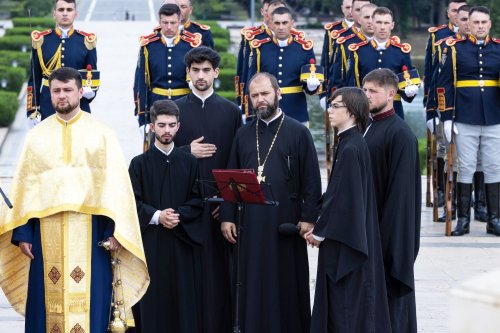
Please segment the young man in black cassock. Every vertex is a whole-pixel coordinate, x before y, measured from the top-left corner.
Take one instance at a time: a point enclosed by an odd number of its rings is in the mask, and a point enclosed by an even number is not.
[[[362,135],[365,131],[369,112],[369,103],[362,89],[356,88],[342,88],[334,92],[328,111],[331,125],[338,129],[338,144],[333,161],[332,170],[327,190],[323,198],[320,215],[313,229],[304,236],[311,245],[319,247],[318,267],[314,305],[310,332],[319,333],[332,333],[336,332],[349,333],[386,333],[391,331],[384,272],[375,196],[373,189],[372,173],[369,152]]]
[[[214,80],[218,77],[220,58],[216,51],[206,47],[201,47],[190,50],[186,55],[184,59],[191,82],[192,92],[176,102],[180,110],[180,117],[182,124],[174,141],[179,148],[191,154],[197,158],[200,171],[200,180],[214,180],[212,173],[212,169],[222,169],[226,167],[232,143],[237,130],[241,125],[241,113],[237,105],[218,95],[214,92],[213,85]],[[216,219],[218,212],[218,205],[205,203],[202,215],[203,255],[203,323],[205,333],[212,333],[229,332],[231,328],[231,307],[228,247],[220,232],[220,222]],[[208,186],[202,185],[202,196],[206,197],[215,194]]]
[[[135,197],[147,263],[151,280],[150,286],[145,295],[134,309],[134,315],[136,322],[136,332],[150,333],[155,332],[169,332],[184,333],[203,332],[201,317],[201,253],[199,249],[202,240],[200,215],[202,210],[202,201],[196,180],[199,174],[196,158],[175,147],[173,141],[179,126],[179,110],[175,103],[169,100],[161,100],[154,103],[151,109],[151,128],[155,134],[155,144],[144,153],[135,157],[131,162],[129,170]]]
[[[365,138],[370,152],[381,237],[389,308],[391,319],[392,332],[417,333],[417,326],[414,283],[414,265],[419,249],[421,204],[421,178],[417,139],[406,123],[396,115],[393,106],[393,99],[398,87],[398,78],[393,72],[387,69],[377,69],[366,75],[363,81],[363,87],[369,100],[372,122],[365,133]]]
[[[264,195],[269,200],[279,201],[279,206],[246,205],[242,218],[243,230],[240,236],[236,232],[234,205],[223,204],[221,212],[221,230],[225,238],[231,243],[240,242],[240,275],[242,284],[240,294],[240,327],[242,332],[277,333],[304,333],[310,330],[310,306],[308,262],[306,241],[299,236],[299,232],[295,235],[283,235],[279,233],[279,226],[286,223],[296,225],[302,234],[310,230],[317,217],[316,205],[321,195],[321,183],[317,156],[311,134],[307,128],[295,120],[286,116],[278,106],[280,91],[277,80],[270,73],[257,73],[250,81],[249,88],[251,103],[258,117],[240,128],[235,137],[228,165],[229,169],[254,169],[257,173],[257,178],[264,186]]]

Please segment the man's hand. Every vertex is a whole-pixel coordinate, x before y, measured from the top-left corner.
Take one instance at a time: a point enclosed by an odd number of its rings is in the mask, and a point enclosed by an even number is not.
[[[237,243],[236,242],[237,234],[236,226],[234,223],[230,222],[222,222],[221,225],[221,231],[226,240],[233,244]]]
[[[32,249],[32,244],[30,243],[24,242],[20,242],[19,245],[19,247],[22,253],[28,257],[32,260],[34,259],[34,257],[31,251]]]
[[[318,78],[313,77],[315,78],[309,78],[306,80],[307,88],[311,92],[316,90],[320,85],[321,83]]]
[[[116,251],[120,249],[121,248],[121,244],[112,236],[108,238],[109,244],[109,251]]]
[[[40,112],[36,110],[37,111],[32,112],[30,115],[27,119],[27,124],[29,129],[33,128],[34,127],[41,122],[41,116]]]
[[[405,94],[408,98],[414,97],[418,92],[419,91],[419,87],[416,85],[413,84],[406,86],[404,90]]]
[[[180,222],[179,218],[179,214],[173,210],[172,208],[168,208],[160,212],[159,220],[158,223],[169,229],[172,229],[176,227]]]
[[[86,86],[83,87],[83,92],[82,97],[87,99],[91,99],[95,97],[96,94],[95,91],[94,91],[90,88],[92,87]]]
[[[314,224],[313,223],[305,222],[299,222],[298,225],[300,228],[300,236],[303,237],[305,237],[303,236],[314,228]]]
[[[304,235],[305,240],[306,238],[307,243],[313,247],[319,247],[319,246],[321,243],[321,241],[315,239],[313,235],[313,231],[312,229],[305,234]]]
[[[453,132],[457,135],[459,134],[456,125],[453,124],[452,120],[447,120],[443,122],[444,130],[444,131],[446,139],[449,142],[451,142],[452,136],[452,124],[453,126]]]
[[[326,97],[322,97],[320,100],[320,106],[323,111],[327,110],[327,106]]]
[[[215,145],[207,143],[200,143],[203,141],[204,137],[203,136],[199,138],[192,141],[190,145],[192,155],[199,159],[213,156],[216,152],[217,149]]]
[[[427,126],[430,132],[430,133],[434,134],[435,129],[434,126],[435,125],[437,129],[437,125],[438,126],[440,122],[439,118],[435,117],[436,118],[430,119],[427,122]]]

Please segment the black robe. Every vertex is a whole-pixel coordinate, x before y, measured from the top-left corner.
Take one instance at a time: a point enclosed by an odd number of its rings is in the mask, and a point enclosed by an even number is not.
[[[313,234],[325,238],[319,248],[318,268],[314,303],[310,333],[364,333],[375,332],[386,333],[391,331],[389,313],[386,294],[385,280],[375,198],[369,152],[362,135],[354,127],[339,134],[338,148],[335,153],[332,172],[322,205],[320,216],[314,228]]]
[[[180,127],[175,139],[175,145],[190,153],[190,144],[193,140],[203,136],[204,142],[216,145],[217,151],[211,158],[198,159],[201,180],[213,180],[212,170],[226,168],[234,136],[241,125],[241,112],[235,104],[215,94],[206,99],[204,103],[192,93],[176,101],[180,111]],[[215,204],[205,204],[202,215],[203,255],[203,323],[205,333],[212,333],[229,332],[231,328],[231,312],[228,247],[221,233],[219,221],[214,220],[211,213],[215,208]],[[202,185],[202,191],[203,197],[215,194],[208,185]]]
[[[202,203],[197,183],[198,171],[197,161],[194,157],[176,148],[167,156],[153,145],[148,151],[134,158],[131,162],[129,172],[134,192],[138,213],[144,247],[151,283],[145,295],[134,308],[134,316],[136,320],[136,332],[150,333],[173,332],[183,333],[202,332],[201,311],[201,257],[200,253],[201,233],[201,221],[199,217],[202,210]],[[173,207],[180,215],[180,224],[171,230],[159,225],[149,225],[155,211]]]
[[[242,285],[240,295],[240,325],[242,332],[277,333],[295,333],[309,332],[310,322],[310,304],[308,259],[306,241],[297,235],[281,235],[278,231],[279,225],[284,223],[315,222],[317,217],[316,204],[321,194],[321,182],[317,157],[311,134],[307,128],[295,120],[286,116],[264,168],[264,176],[272,188],[272,194],[268,187],[264,187],[264,193],[267,199],[280,201],[278,206],[245,205],[242,219],[242,232],[238,238],[240,245],[240,268]],[[256,129],[256,119],[238,130],[232,149],[228,168],[249,168],[257,171]],[[259,119],[259,144],[262,164],[266,156],[284,114],[267,125]],[[223,204],[221,220],[235,222],[234,205]]]
[[[421,179],[417,139],[411,130],[403,120],[394,114],[387,116],[390,112],[379,119],[375,119],[365,134],[365,138],[370,152],[372,167],[384,261],[389,307],[391,318],[392,332],[397,333],[403,332],[408,333],[417,332],[417,326],[414,283],[414,263],[418,254],[420,239],[421,187]]]

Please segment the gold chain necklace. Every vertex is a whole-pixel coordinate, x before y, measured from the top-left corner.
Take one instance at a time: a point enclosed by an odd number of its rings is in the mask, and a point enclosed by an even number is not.
[[[257,119],[256,126],[256,140],[257,158],[258,162],[257,177],[258,182],[260,183],[264,181],[265,183],[265,176],[263,176],[264,168],[265,165],[272,149],[277,138],[279,132],[284,120],[285,115],[283,114],[279,125],[275,135],[272,141],[263,163],[261,164],[260,154],[259,139],[259,119]]]

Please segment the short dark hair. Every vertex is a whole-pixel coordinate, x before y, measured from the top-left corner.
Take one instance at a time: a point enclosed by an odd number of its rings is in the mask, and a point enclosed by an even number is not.
[[[167,3],[169,4],[163,4],[160,8],[158,12],[159,17],[160,19],[162,15],[167,16],[177,15],[180,19],[181,13],[179,6],[175,4]]]
[[[78,89],[82,88],[82,78],[80,74],[76,69],[69,67],[61,67],[61,68],[54,70],[50,75],[48,79],[49,83],[49,87],[53,80],[61,81],[62,82],[67,83],[72,80],[75,80],[76,85]]]
[[[281,4],[285,6],[286,8],[287,6],[286,1],[284,0],[270,0],[272,1],[268,1],[269,5],[269,6],[275,4]]]
[[[356,121],[357,128],[360,133],[364,133],[366,129],[369,117],[369,102],[367,97],[363,90],[359,88],[355,87],[344,87],[336,90],[333,94],[331,98],[332,100],[339,96],[342,96],[342,101],[346,106],[348,113],[354,117]]]
[[[466,4],[464,5],[463,5],[459,7],[457,12],[465,11],[465,12],[469,13],[472,7],[473,6],[471,6],[467,4]]]
[[[261,77],[265,77],[266,78],[270,81],[272,88],[276,91],[280,89],[279,85],[277,81],[276,77],[271,74],[267,72],[260,72],[255,74],[251,77],[251,78],[248,84],[248,86],[249,88],[252,83],[252,82]]]
[[[359,2],[367,2],[372,3],[372,1],[370,0],[357,0],[358,3]],[[352,7],[356,1],[356,0],[353,0],[352,3]]]
[[[279,7],[275,9],[274,9],[270,16],[273,17],[275,16],[273,15],[280,15],[287,14],[293,19],[294,19],[293,15],[290,9],[286,7]]]
[[[150,113],[151,123],[155,123],[158,117],[158,116],[162,115],[175,116],[178,122],[179,120],[179,109],[176,103],[171,100],[166,99],[164,100],[159,100],[155,101],[150,109]]]
[[[394,17],[393,13],[389,8],[385,7],[377,7],[373,13],[372,16],[373,17],[376,15],[390,15],[393,21],[394,21]]]
[[[453,3],[467,3],[467,1],[465,0],[449,0],[448,3],[448,8],[450,4]]]
[[[76,0],[55,0],[54,3],[54,7],[52,8],[56,9],[57,4],[59,1],[63,1],[70,4],[74,4],[76,9]]]
[[[366,75],[363,79],[363,86],[367,82],[371,82],[381,87],[389,87],[394,88],[397,93],[399,81],[397,75],[391,70],[386,68],[377,69],[373,70]]]
[[[478,12],[483,13],[489,16],[490,16],[490,11],[487,7],[483,6],[474,6],[472,7],[471,7],[469,12],[469,16],[473,14],[474,12]]]
[[[184,61],[187,68],[190,68],[193,63],[201,63],[208,60],[211,64],[213,69],[219,68],[220,61],[221,59],[218,53],[214,50],[208,47],[204,46],[200,46],[192,49],[185,54]]]

